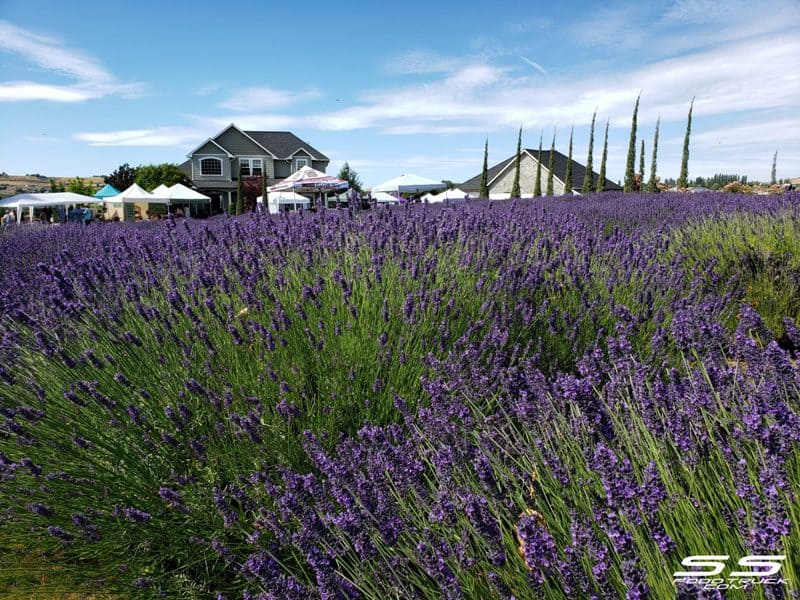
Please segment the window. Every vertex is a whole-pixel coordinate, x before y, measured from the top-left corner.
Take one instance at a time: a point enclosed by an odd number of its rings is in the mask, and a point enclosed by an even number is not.
[[[200,168],[202,176],[209,176],[222,175],[222,160],[215,158],[205,158],[200,160]]]
[[[301,168],[305,166],[309,166],[309,159],[305,158],[297,158],[296,161],[296,170],[300,170]]]
[[[245,176],[261,176],[263,168],[263,163],[261,158],[239,158],[240,171],[240,175]]]

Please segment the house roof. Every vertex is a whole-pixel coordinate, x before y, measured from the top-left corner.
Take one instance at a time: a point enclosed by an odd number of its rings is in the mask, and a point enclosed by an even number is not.
[[[553,159],[554,163],[553,176],[563,182],[566,177],[567,156],[558,151],[554,151]],[[517,155],[514,155],[488,169],[488,182],[489,186],[505,169],[513,166]],[[572,159],[572,173],[573,189],[581,189],[586,171],[585,166]],[[458,187],[468,192],[479,192],[481,173],[464,182]],[[623,188],[606,178],[604,188],[608,191],[617,191]],[[550,159],[550,150],[542,150],[542,165],[546,170]],[[523,151],[536,160],[538,156],[538,149],[527,149]],[[599,179],[599,174],[593,171],[593,187],[595,190]]]
[[[261,146],[267,149],[278,158],[289,158],[294,155],[297,151],[303,150],[309,154],[312,158],[322,161],[328,161],[329,158],[290,132],[286,131],[271,132],[265,131],[245,131],[245,133]]]

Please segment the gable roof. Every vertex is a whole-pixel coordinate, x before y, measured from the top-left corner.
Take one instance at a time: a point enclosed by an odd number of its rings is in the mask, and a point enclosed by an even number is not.
[[[554,151],[553,159],[554,163],[553,176],[563,182],[566,177],[567,156],[558,151]],[[508,168],[514,165],[516,154],[488,169],[488,186]],[[582,186],[586,171],[586,167],[572,159],[572,173],[573,189],[579,190]],[[481,174],[479,174],[462,183],[459,187],[468,192],[479,191]],[[605,191],[617,191],[622,189],[619,185],[605,178]],[[547,169],[550,158],[550,150],[542,150],[542,166]],[[527,148],[522,151],[536,161],[538,156],[538,149],[531,149]],[[596,189],[599,178],[599,174],[593,171],[592,176],[593,183],[592,188]]]
[[[212,138],[209,138],[187,154],[187,158],[191,156],[207,145],[212,144],[218,148],[229,157],[234,156],[224,148]]]
[[[267,132],[269,131],[245,131],[245,133],[261,146],[267,149],[278,158],[291,158],[297,151],[302,149],[306,152],[314,159],[322,161],[329,161],[329,158],[292,133],[287,131]]]

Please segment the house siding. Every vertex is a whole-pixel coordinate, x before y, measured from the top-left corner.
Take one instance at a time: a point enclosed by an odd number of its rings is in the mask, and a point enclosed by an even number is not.
[[[259,146],[233,127],[229,128],[216,137],[215,141],[232,154],[238,156],[260,156],[264,154],[264,149]]]
[[[209,141],[195,151],[193,154],[198,154],[219,155],[222,151],[218,145],[209,140]]]
[[[523,196],[532,196],[534,191],[537,167],[537,160],[527,154],[523,154],[520,163],[520,191]],[[513,164],[508,168],[489,185],[489,193],[510,193],[512,189],[515,172],[515,165]],[[564,188],[564,183],[554,176],[553,181],[554,194],[559,195],[563,194]],[[546,192],[548,171],[546,164],[542,164],[542,179],[541,184],[542,194]]]
[[[326,173],[326,169],[328,164],[328,161],[320,161],[314,160],[311,165],[314,169],[319,171],[323,173]]]

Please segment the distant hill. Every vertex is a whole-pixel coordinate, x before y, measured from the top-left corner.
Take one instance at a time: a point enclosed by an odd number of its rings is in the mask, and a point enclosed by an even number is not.
[[[57,184],[67,186],[71,180],[77,177],[49,177],[41,175],[32,175],[20,176],[0,174],[0,198],[5,198],[20,193],[32,193],[49,192],[51,188],[50,179],[55,180]],[[86,182],[92,182],[98,189],[103,186],[104,181],[103,177],[81,177]]]

